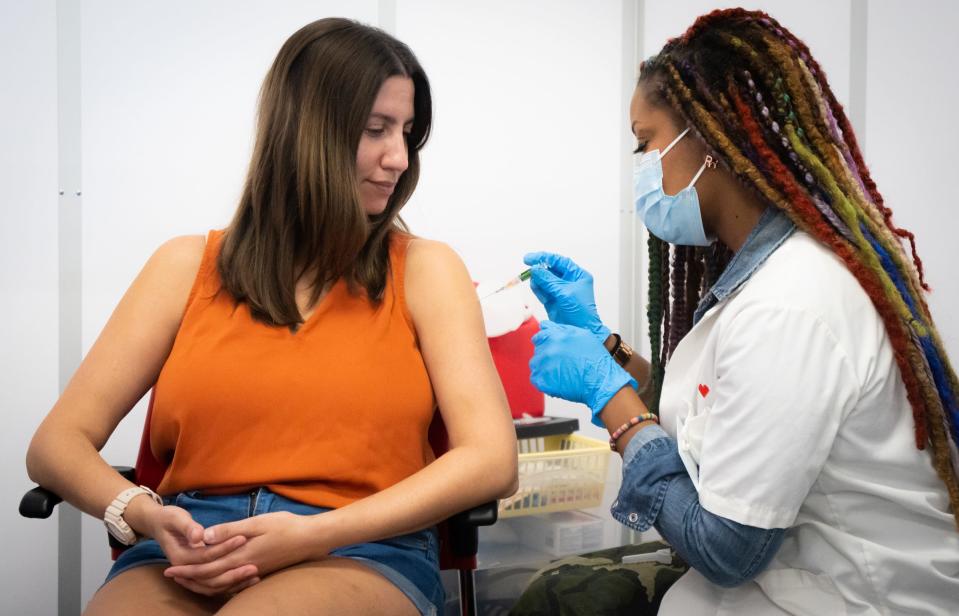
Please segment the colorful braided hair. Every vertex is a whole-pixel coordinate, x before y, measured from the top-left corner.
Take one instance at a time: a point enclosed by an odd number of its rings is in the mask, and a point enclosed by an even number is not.
[[[640,79],[652,103],[666,104],[682,116],[721,164],[768,203],[782,211],[800,228],[831,249],[847,266],[871,299],[886,327],[904,383],[914,419],[916,445],[920,450],[930,445],[935,469],[947,488],[951,505],[959,525],[959,483],[950,451],[959,439],[959,386],[922,293],[928,290],[912,233],[896,226],[866,166],[849,121],[828,84],[826,76],[804,43],[764,12],[729,9],[702,15],[683,36],[669,41],[659,54],[642,63]],[[718,241],[707,249],[671,245],[650,235],[648,316],[652,366],[648,398],[652,410],[657,413],[664,368],[677,344],[691,328],[694,308],[730,260],[731,252]],[[911,259],[900,242],[909,240]]]

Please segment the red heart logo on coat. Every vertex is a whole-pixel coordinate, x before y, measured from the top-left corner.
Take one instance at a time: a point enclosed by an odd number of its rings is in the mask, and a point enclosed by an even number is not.
[[[704,384],[699,384],[698,389],[699,392],[703,398],[706,398],[710,390],[708,386]]]

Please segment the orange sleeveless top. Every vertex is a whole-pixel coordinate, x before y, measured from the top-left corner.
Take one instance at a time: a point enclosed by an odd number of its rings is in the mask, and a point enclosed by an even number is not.
[[[217,493],[233,493],[264,485],[279,494],[311,505],[336,508],[373,494],[419,471],[434,458],[426,436],[435,408],[433,392],[405,302],[403,284],[406,251],[411,237],[394,233],[390,245],[390,269],[381,306],[374,308],[362,290],[351,295],[344,280],[337,281],[306,322],[294,333],[287,327],[275,327],[253,320],[246,304],[237,304],[221,284],[216,261],[224,232],[211,231],[175,342],[155,386],[150,445],[156,458],[169,464],[157,491],[163,495],[196,489]]]

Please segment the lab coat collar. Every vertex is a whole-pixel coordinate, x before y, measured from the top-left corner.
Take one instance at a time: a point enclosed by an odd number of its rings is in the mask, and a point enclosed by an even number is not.
[[[795,224],[780,210],[770,205],[763,213],[741,248],[734,256],[716,282],[701,300],[694,314],[694,324],[698,322],[708,310],[728,297],[744,284],[765,261],[795,230]]]

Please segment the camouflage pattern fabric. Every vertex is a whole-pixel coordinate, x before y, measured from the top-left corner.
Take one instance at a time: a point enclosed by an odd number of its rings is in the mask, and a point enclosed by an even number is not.
[[[622,557],[631,554],[651,553],[670,546],[663,542],[658,541],[626,546],[556,560],[533,575],[529,585],[511,611],[509,616],[640,616],[656,614],[665,591],[689,568],[673,551],[673,563],[646,562],[622,565]]]

